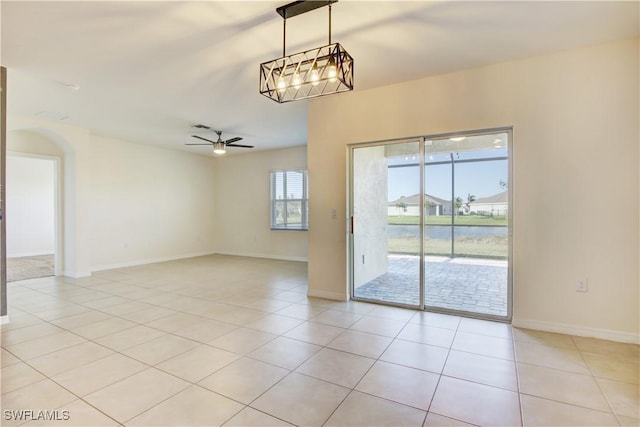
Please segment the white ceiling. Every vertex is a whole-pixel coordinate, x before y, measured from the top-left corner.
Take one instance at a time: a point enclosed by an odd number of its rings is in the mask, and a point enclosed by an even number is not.
[[[306,100],[280,105],[258,94],[258,64],[282,56],[282,19],[274,10],[288,1],[167,1],[39,2],[1,1],[1,64],[8,68],[8,110],[13,113],[50,118],[86,128],[97,134],[209,155],[211,147],[186,147],[195,124],[202,123],[224,131],[225,137],[240,136],[257,150],[306,144]],[[333,6],[333,41],[339,41],[355,59],[355,91],[433,75],[619,39],[639,36],[639,3],[635,1],[546,2],[485,1],[371,1],[342,0]],[[327,7],[287,20],[287,54],[327,44]],[[77,92],[65,85],[77,85]]]

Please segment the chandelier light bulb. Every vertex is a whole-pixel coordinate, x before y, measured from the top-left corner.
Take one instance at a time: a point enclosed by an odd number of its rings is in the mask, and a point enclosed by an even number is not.
[[[332,59],[327,67],[327,75],[329,79],[330,82],[332,83],[336,82],[337,78],[337,68],[335,63]]]
[[[277,88],[279,92],[283,92],[286,90],[287,86],[287,84],[284,78],[285,77],[280,76],[277,81]]]
[[[319,83],[320,78],[317,66],[314,65],[310,72],[310,78],[309,76],[312,85],[316,87]]]
[[[296,72],[293,77],[292,82],[292,84],[296,90],[300,89],[302,82],[300,75]]]

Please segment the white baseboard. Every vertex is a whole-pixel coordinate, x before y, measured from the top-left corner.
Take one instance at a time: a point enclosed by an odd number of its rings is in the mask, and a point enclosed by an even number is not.
[[[218,251],[217,253],[221,255],[238,256],[243,257],[258,258],[280,260],[291,261],[304,262],[308,261],[307,257],[283,256],[284,255],[270,254],[260,253],[246,252],[224,251]]]
[[[333,292],[329,292],[321,290],[308,289],[307,295],[310,297],[314,297],[332,300],[341,301],[348,301],[349,299],[347,294],[337,293]]]
[[[203,252],[197,252],[185,254],[154,258],[137,260],[111,264],[96,266],[92,267],[92,272],[101,271],[122,268],[137,266],[156,263],[172,261],[191,258],[202,256],[212,255],[218,253],[215,251],[205,251]]]
[[[205,251],[199,252],[154,258],[131,261],[102,265],[92,267],[92,271],[100,271],[137,266],[156,263],[172,261],[191,258],[218,254],[223,255],[238,256],[256,258],[274,259],[279,260],[307,262],[307,257],[293,257],[259,253],[236,252],[228,251]],[[91,272],[81,275],[63,274],[70,277],[86,277],[91,275]]]
[[[62,276],[73,278],[81,278],[88,277],[92,276],[91,271],[85,272],[76,272],[62,271]]]
[[[574,325],[535,320],[512,318],[512,326],[524,328],[565,334],[584,337],[589,337],[627,343],[640,344],[640,335],[627,332],[598,328],[592,328]]]
[[[9,316],[7,315],[3,315],[5,316],[0,316],[0,325],[8,324],[10,321]]]

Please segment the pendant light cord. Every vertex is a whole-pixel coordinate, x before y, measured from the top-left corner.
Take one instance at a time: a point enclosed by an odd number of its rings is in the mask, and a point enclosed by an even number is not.
[[[284,18],[283,21],[283,52],[282,57],[284,58],[286,55],[286,18]]]
[[[332,18],[331,20],[332,14],[331,16],[332,8],[331,4],[330,2],[328,6],[329,10],[329,45],[333,44],[332,43],[331,33],[332,25]]]

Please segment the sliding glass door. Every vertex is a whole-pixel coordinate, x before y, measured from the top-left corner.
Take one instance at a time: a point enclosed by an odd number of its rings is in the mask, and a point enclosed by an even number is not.
[[[429,206],[425,208],[424,233],[425,262],[424,285],[424,305],[429,308],[465,312],[483,316],[506,318],[509,314],[508,262],[509,258],[508,195],[509,172],[507,147],[509,135],[506,131],[487,134],[425,139],[424,156],[424,176],[425,198]]]
[[[351,248],[352,294],[354,298],[417,307],[421,306],[420,257],[422,240],[420,222],[420,194],[421,180],[419,162],[421,155],[421,145],[418,140],[359,147],[352,149],[351,178]]]
[[[351,150],[351,249],[350,258],[352,297],[356,299],[492,318],[509,319],[511,295],[509,259],[510,250],[509,191],[509,158],[510,130],[422,138],[418,141],[405,141],[353,146]]]

